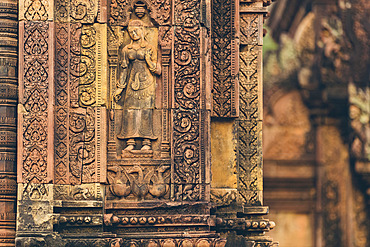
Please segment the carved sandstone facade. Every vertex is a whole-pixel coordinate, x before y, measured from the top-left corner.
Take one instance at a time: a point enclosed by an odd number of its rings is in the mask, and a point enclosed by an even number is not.
[[[19,2],[18,78],[17,207],[16,246],[265,246],[276,245],[264,233],[274,227],[274,223],[262,217],[269,211],[262,201],[262,25],[269,3],[262,1],[234,1],[162,0],[110,0],[23,0]],[[15,192],[9,191],[7,205],[9,226],[5,240],[13,247],[14,232]],[[9,137],[4,144],[5,155],[15,155],[15,123],[5,127]],[[17,82],[15,68],[8,65],[8,79],[3,83],[14,89]],[[213,130],[223,129],[229,134],[224,145],[219,144]],[[15,120],[16,95],[6,105],[11,119]],[[227,184],[217,174],[211,177],[211,169],[224,169],[229,175]],[[235,166],[222,165],[222,160],[213,159],[211,164],[211,154],[217,156],[218,150]],[[4,171],[8,182],[14,181],[15,172],[9,164]],[[16,59],[16,48],[10,41],[11,55],[7,64]]]

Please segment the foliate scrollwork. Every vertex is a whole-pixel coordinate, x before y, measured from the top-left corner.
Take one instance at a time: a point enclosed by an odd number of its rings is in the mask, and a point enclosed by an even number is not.
[[[237,83],[237,67],[238,61],[236,57],[238,48],[235,38],[235,2],[227,0],[213,0],[212,37],[212,55],[213,77],[213,95],[212,93],[213,101],[213,116],[220,117],[236,117],[238,111],[236,107],[237,105],[236,91]]]
[[[261,32],[259,24],[260,20],[260,15],[258,14],[242,14],[240,20],[240,40],[241,44],[246,44],[255,45],[259,44],[259,43]]]
[[[199,113],[196,113],[184,111],[176,111],[174,115],[174,140],[173,144],[175,164],[175,177],[174,182],[179,184],[194,183],[200,183],[200,179],[199,174],[200,170],[199,151]]]
[[[85,107],[93,105],[96,101],[96,94],[95,96],[96,88],[95,80],[96,76],[96,65],[95,61],[96,51],[96,32],[95,28],[91,25],[83,25],[81,33],[81,58],[79,66],[80,77],[79,86],[79,101],[80,105]]]
[[[181,25],[174,30],[174,106],[178,109],[173,110],[173,145],[174,189],[174,200],[194,201],[202,199],[203,181],[201,174],[203,155],[200,148],[201,136],[201,129],[202,121],[200,112],[201,104],[201,98],[205,97],[201,89],[200,68],[201,61],[200,54],[200,35],[201,31],[200,22],[200,3],[197,1],[175,1],[175,22]]]
[[[200,34],[200,26],[194,26],[189,28],[182,27],[180,28],[176,28],[175,35],[175,49],[174,53],[175,65],[175,83],[174,87],[175,93],[175,108],[192,109],[199,109],[200,97],[200,52],[199,48],[200,40],[199,36]]]
[[[82,113],[71,112],[69,118],[70,118],[69,125],[70,130],[69,134],[70,138],[69,154],[69,158],[70,180],[73,184],[80,184],[82,181],[87,182],[94,182],[96,174],[95,167],[95,111],[93,107],[89,107]]]
[[[262,98],[261,85],[261,76],[260,65],[262,62],[262,56],[260,44],[260,14],[242,14],[240,23],[241,41],[243,46],[240,51],[240,55],[239,64],[240,68],[239,73],[239,107],[240,111],[239,115],[240,119],[238,122],[238,146],[237,150],[238,164],[238,190],[240,197],[246,205],[253,206],[258,206],[262,205],[262,132],[261,105]]]
[[[80,66],[82,66],[81,59],[82,55],[81,54],[81,46],[80,42],[82,25],[81,23],[71,23],[70,26],[70,62],[69,67],[70,75],[69,73],[70,83],[69,91],[70,99],[70,104],[72,108],[76,108],[79,106],[78,99],[78,93],[80,78]],[[86,68],[82,68],[82,72],[86,70]]]
[[[176,0],[175,3],[174,9],[175,19],[175,24],[182,25],[190,29],[195,27],[199,25],[200,21],[200,13],[201,9],[200,5],[200,1],[192,1],[180,0]]]
[[[84,23],[94,23],[98,10],[98,5],[97,1],[91,0],[71,0],[70,3],[70,11],[71,21],[75,22]]]
[[[79,23],[94,23],[96,17],[98,13],[98,1],[94,0],[55,0],[55,8],[56,12],[55,14],[56,20],[60,22]]]
[[[137,165],[130,167],[115,166],[108,168],[108,180],[110,185],[109,188],[110,193],[116,198],[130,200],[148,200],[169,198],[170,178],[170,165],[163,165],[155,167],[144,167]]]
[[[24,70],[22,91],[25,113],[23,116],[23,123],[21,132],[23,133],[23,165],[22,176],[24,181],[40,183],[46,182],[47,176],[47,139],[48,135],[47,130],[48,126],[47,113],[48,109],[49,87],[48,83],[49,77],[49,44],[48,46],[49,38],[49,24],[41,22],[26,22],[24,25],[25,32],[24,33]]]

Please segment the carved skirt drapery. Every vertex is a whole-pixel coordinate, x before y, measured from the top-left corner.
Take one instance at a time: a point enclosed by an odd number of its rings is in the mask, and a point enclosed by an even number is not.
[[[123,50],[123,60],[122,62],[127,79],[122,83],[128,85],[120,85],[125,87],[123,102],[123,116],[121,130],[117,137],[120,139],[139,138],[145,138],[154,140],[158,138],[153,133],[153,114],[155,90],[155,78],[151,73],[145,60],[145,54],[152,51],[150,47],[142,47],[137,50],[125,47]]]

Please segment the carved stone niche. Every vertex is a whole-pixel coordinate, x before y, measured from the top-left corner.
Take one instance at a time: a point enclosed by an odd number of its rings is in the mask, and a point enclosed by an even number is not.
[[[168,96],[162,94],[168,90],[163,90],[162,76],[161,53],[158,38],[160,28],[157,23],[161,22],[161,18],[154,19],[150,17],[158,17],[152,4],[140,0],[131,2],[128,6],[120,6],[125,14],[123,18],[114,19],[115,0],[111,4],[111,16],[110,23],[114,23],[108,27],[108,44],[110,93],[109,94],[109,131],[108,160],[119,160],[141,158],[159,159],[164,158],[169,158],[169,147],[165,145],[170,142],[167,137],[163,138],[163,133],[168,133],[169,117],[162,117],[169,111],[164,107],[169,105]],[[133,37],[138,31],[139,37]]]
[[[168,4],[166,9],[170,9],[170,2],[164,1],[160,7],[153,2],[148,2],[140,0],[122,3],[118,0],[112,0],[110,6],[110,16],[108,30],[109,91],[108,106],[109,110],[108,157],[108,183],[106,200],[116,202],[112,204],[107,203],[107,209],[112,205],[129,205],[138,201],[150,201],[169,200],[171,188],[170,180],[171,172],[169,129],[170,124],[169,109],[169,71],[170,46],[163,50],[163,38],[158,38],[163,31],[170,29],[159,25],[169,20],[169,12],[165,10],[160,10],[164,5]]]

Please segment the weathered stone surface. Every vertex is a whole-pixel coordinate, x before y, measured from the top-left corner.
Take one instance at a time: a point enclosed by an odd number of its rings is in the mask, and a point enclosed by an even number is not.
[[[51,2],[40,0],[25,0],[20,3],[19,73],[20,77],[18,115],[18,185],[17,246],[225,246],[227,240],[218,233],[231,231],[249,236],[261,234],[273,228],[274,223],[260,217],[269,211],[262,204],[262,164],[261,160],[262,100],[261,87],[262,43],[262,18],[266,10],[261,1],[242,8],[242,14],[251,9],[253,19],[238,29],[239,4],[225,1],[186,1],[76,0],[56,0]],[[211,154],[215,157],[213,182],[214,190],[211,191]],[[241,75],[242,92],[238,91],[237,73]],[[271,243],[266,237],[252,240],[261,242]],[[14,144],[10,134],[4,145]],[[237,42],[242,30],[242,48]],[[211,114],[224,120],[212,121]],[[224,12],[215,12],[228,5]]]
[[[15,231],[16,201],[16,143],[17,139],[16,132],[17,119],[16,115],[17,107],[17,85],[18,81],[17,58],[17,42],[18,34],[17,15],[18,11],[17,6],[17,1],[8,0],[4,1],[0,4],[0,74],[0,246],[14,246]]]
[[[212,188],[236,188],[237,179],[236,170],[236,155],[234,151],[236,146],[236,137],[234,136],[235,130],[235,121],[212,121],[211,126],[211,143],[212,165]]]

